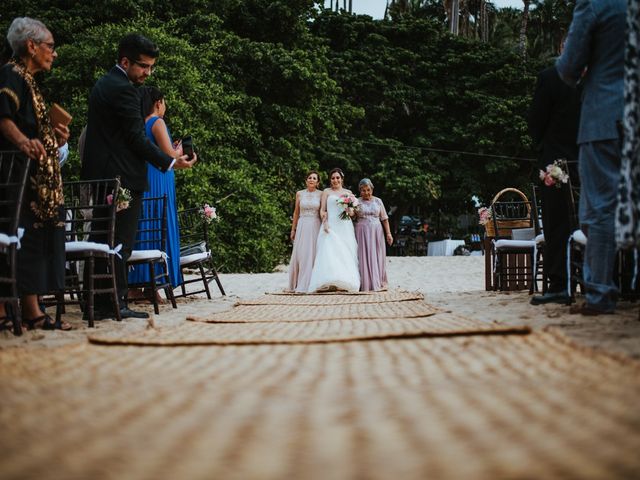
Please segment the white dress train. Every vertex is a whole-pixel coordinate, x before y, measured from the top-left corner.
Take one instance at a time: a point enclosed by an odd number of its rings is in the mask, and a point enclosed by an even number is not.
[[[327,199],[327,208],[329,233],[327,233],[322,226],[318,235],[316,250],[316,257],[308,289],[309,293],[326,290],[337,289],[351,291],[359,291],[360,283],[356,242],[353,223],[351,220],[343,220],[338,217],[342,211],[337,202],[339,195],[330,194]]]

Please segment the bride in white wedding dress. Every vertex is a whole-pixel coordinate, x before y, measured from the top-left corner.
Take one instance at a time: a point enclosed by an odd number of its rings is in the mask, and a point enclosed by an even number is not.
[[[318,235],[315,260],[309,286],[308,293],[338,290],[359,291],[360,283],[356,242],[353,223],[351,220],[342,220],[339,215],[343,211],[337,202],[341,194],[352,193],[343,187],[344,173],[337,168],[332,170],[330,174],[331,188],[325,189],[322,195],[320,212],[322,220],[322,227]]]

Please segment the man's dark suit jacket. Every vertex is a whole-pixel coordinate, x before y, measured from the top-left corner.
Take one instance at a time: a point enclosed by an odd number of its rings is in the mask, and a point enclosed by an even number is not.
[[[147,138],[145,134],[139,95],[137,90],[130,82],[125,73],[116,66],[97,81],[90,94],[86,137],[81,170],[81,178],[87,180],[120,177],[122,186],[136,192],[141,192],[147,189],[147,162],[151,163],[163,172],[169,168],[173,158],[163,152]]]
[[[529,117],[529,132],[535,144],[540,151],[539,160],[539,168],[543,169],[555,160],[561,158],[569,160],[576,160],[578,156],[577,138],[580,114],[580,100],[578,91],[564,83],[561,79],[555,67],[553,66],[542,71],[538,76],[536,88],[531,106]]]

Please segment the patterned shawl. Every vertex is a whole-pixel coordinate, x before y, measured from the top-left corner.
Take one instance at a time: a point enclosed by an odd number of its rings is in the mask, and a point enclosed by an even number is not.
[[[30,177],[31,187],[36,193],[36,200],[31,202],[30,207],[40,221],[57,220],[59,215],[59,207],[64,204],[62,181],[58,159],[58,145],[49,118],[46,104],[34,78],[19,60],[13,59],[9,61],[14,67],[14,71],[24,79],[31,92],[38,130],[38,137],[45,149],[47,155],[38,159],[35,175]]]
[[[638,90],[640,86],[640,61],[638,57],[640,46],[640,7],[636,0],[629,0],[628,4],[627,25],[627,38],[625,56],[625,104],[623,124],[624,130],[622,148],[621,175],[618,193],[618,205],[616,211],[616,239],[618,248],[630,248],[640,246],[640,95]]]

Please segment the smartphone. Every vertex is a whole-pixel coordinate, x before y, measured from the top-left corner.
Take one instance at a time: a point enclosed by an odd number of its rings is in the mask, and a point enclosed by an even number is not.
[[[194,155],[194,152],[192,138],[191,136],[187,136],[182,139],[182,142],[183,154],[187,155],[189,159],[192,159]]]

